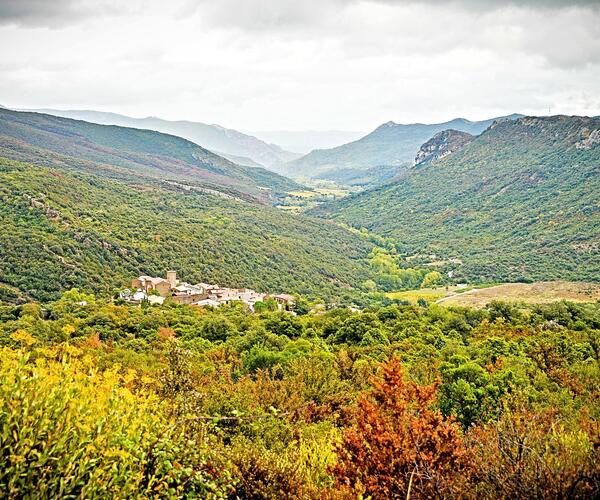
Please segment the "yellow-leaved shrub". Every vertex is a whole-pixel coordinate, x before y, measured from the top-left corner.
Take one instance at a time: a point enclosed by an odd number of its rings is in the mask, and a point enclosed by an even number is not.
[[[0,485],[0,498],[40,497],[51,498],[112,496],[127,497],[180,496],[184,494],[212,498],[224,497],[230,489],[228,479],[212,468],[197,443],[188,442],[179,427],[168,420],[164,404],[132,370],[121,374],[118,366],[106,371],[97,370],[93,359],[75,347],[60,347],[27,353],[22,350],[0,349]]]

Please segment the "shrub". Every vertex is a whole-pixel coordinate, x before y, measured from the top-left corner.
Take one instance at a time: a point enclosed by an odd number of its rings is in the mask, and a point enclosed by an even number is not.
[[[5,499],[35,496],[43,498],[144,497],[181,495],[183,491],[213,498],[224,497],[227,484],[209,474],[207,464],[194,444],[188,442],[179,428],[171,426],[164,413],[164,407],[155,394],[144,388],[145,380],[138,380],[133,370],[120,375],[118,366],[102,372],[95,369],[91,358],[75,348],[62,346],[62,348],[36,352],[35,356],[7,349],[0,350],[0,494]]]
[[[463,443],[460,427],[450,419],[445,420],[439,411],[432,409],[435,399],[436,385],[420,386],[405,379],[400,361],[395,358],[382,365],[382,377],[373,381],[373,388],[360,399],[355,424],[345,431],[342,443],[338,448],[339,461],[332,470],[339,486],[374,499],[407,498],[412,495],[420,498],[441,497],[466,493],[466,475],[470,468],[469,454]]]
[[[598,468],[600,461],[600,446],[598,423],[584,420],[584,425],[572,421],[568,426],[551,412],[534,413],[530,411],[506,411],[498,421],[473,430],[471,435],[476,451],[476,458],[474,462],[478,496],[488,498],[548,499],[565,498],[596,498],[600,491],[600,472]]]

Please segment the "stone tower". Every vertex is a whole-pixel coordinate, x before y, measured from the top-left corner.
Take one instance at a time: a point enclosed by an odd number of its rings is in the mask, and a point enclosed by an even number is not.
[[[171,288],[175,288],[177,284],[177,280],[176,271],[174,270],[171,270],[167,271],[167,280],[170,284]]]

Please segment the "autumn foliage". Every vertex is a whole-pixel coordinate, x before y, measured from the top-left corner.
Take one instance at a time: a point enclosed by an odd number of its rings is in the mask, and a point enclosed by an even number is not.
[[[600,403],[598,384],[600,377],[600,305],[550,305],[521,312],[512,306],[497,304],[485,310],[397,306],[358,312],[342,309],[295,316],[275,311],[250,314],[238,305],[206,311],[175,304],[146,307],[119,306],[71,291],[45,311],[36,304],[0,307],[0,498],[74,497],[343,500],[350,499],[581,499],[600,498]]]
[[[408,380],[398,359],[394,358],[381,366],[382,376],[373,382],[373,389],[360,398],[354,426],[347,429],[339,448],[339,461],[333,470],[338,485],[348,491],[378,499],[414,497],[418,498],[455,496],[464,486],[463,479],[471,468],[469,453],[463,443],[460,426],[451,419],[445,419],[439,411],[433,408],[436,396],[436,385],[420,386]]]
[[[537,413],[522,409],[518,411],[506,411],[498,421],[473,429],[470,437],[475,451],[475,466],[479,480],[476,487],[479,498],[557,499],[564,498],[598,498],[600,482],[600,435],[598,422],[582,414],[581,421],[572,423],[569,427],[557,420],[556,415],[551,410]]]

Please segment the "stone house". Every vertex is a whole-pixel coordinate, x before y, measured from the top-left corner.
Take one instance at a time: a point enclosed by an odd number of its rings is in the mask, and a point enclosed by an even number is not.
[[[132,288],[142,290],[148,294],[155,290],[160,296],[165,297],[169,295],[171,291],[172,286],[171,282],[166,279],[157,277],[144,276],[140,276],[132,281]]]

